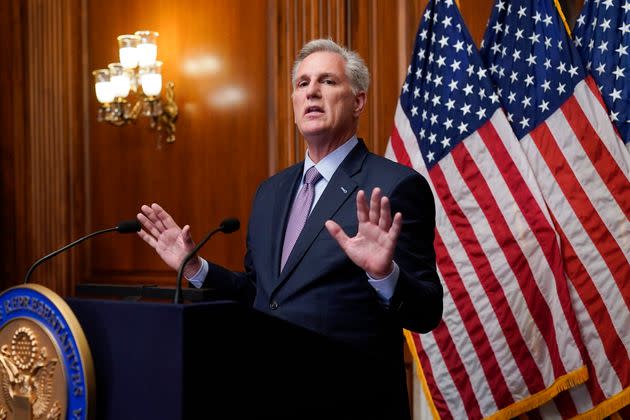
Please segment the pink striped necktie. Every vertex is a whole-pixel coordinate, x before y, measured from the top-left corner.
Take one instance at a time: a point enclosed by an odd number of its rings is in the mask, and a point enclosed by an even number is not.
[[[304,226],[309,215],[311,206],[313,202],[315,194],[315,185],[322,177],[314,165],[306,172],[303,186],[295,197],[287,225],[282,252],[281,265],[281,272]]]

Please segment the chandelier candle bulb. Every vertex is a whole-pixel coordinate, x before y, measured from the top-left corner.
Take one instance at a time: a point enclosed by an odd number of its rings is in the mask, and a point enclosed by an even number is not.
[[[125,69],[132,69],[138,66],[138,52],[137,47],[140,40],[139,36],[133,35],[129,35],[127,34],[118,36],[119,54],[120,62]]]
[[[110,74],[108,69],[99,69],[94,71],[93,72],[95,83],[95,90],[97,99],[100,103],[105,104],[113,102],[115,95],[114,89],[110,80]]]
[[[157,37],[159,36],[158,32],[148,31],[138,31],[134,34],[140,39],[137,46],[138,62],[139,66],[146,66],[151,65],[155,63],[157,58]]]
[[[108,65],[110,73],[110,81],[112,85],[115,96],[121,98],[125,98],[128,96],[131,86],[129,77],[120,63],[112,63]]]

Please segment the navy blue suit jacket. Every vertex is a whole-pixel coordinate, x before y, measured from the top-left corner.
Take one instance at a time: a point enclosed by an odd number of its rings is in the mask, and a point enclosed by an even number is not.
[[[442,313],[442,289],[435,267],[434,237],[435,213],[432,193],[426,180],[416,171],[369,152],[360,140],[336,171],[313,210],[282,271],[280,265],[284,233],[293,198],[301,180],[303,163],[292,166],[263,182],[256,192],[248,228],[245,272],[237,274],[212,263],[204,286],[231,291],[236,298],[249,303],[258,310],[351,346],[375,357],[392,373],[390,380],[397,381],[396,388],[404,393],[404,379],[402,365],[403,328],[419,332],[428,332],[439,323]],[[349,259],[323,225],[329,218],[337,222],[349,236],[354,236],[358,229],[356,206],[356,192],[362,188],[368,196],[375,187],[380,187],[384,195],[389,197],[393,214],[401,211],[404,221],[394,257],[401,271],[394,294],[388,306],[383,305],[373,287],[368,283],[366,273]]]

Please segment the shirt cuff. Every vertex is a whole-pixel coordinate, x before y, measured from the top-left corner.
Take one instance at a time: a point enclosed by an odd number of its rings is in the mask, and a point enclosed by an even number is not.
[[[196,288],[201,288],[208,273],[209,269],[208,262],[204,259],[200,258],[201,262],[201,266],[199,270],[191,277],[186,279]]]
[[[370,275],[366,273],[368,277],[368,281],[370,284],[376,291],[383,304],[389,305],[399,278],[400,270],[398,265],[394,261],[393,263],[394,267],[392,273],[385,277],[381,279],[373,279]]]

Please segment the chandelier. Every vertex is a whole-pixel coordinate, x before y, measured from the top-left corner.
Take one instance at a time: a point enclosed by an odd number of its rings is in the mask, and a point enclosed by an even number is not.
[[[118,36],[119,54],[119,62],[109,64],[108,68],[93,70],[96,97],[100,104],[97,116],[98,122],[107,122],[117,127],[136,122],[139,116],[148,117],[150,127],[164,135],[167,143],[175,142],[175,125],[178,114],[178,109],[174,99],[174,83],[170,81],[166,84],[164,99],[160,95],[162,88],[162,62],[157,60],[157,43],[158,33],[150,31],[137,31],[132,35],[128,34]]]

